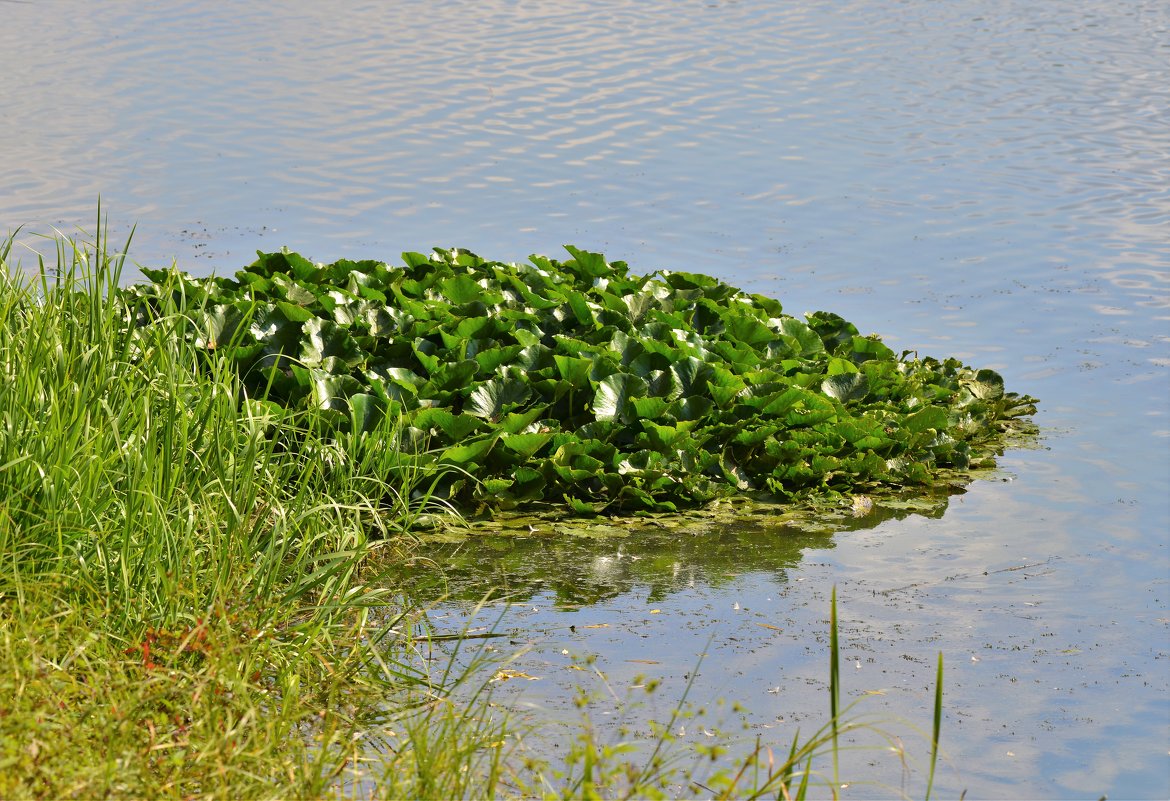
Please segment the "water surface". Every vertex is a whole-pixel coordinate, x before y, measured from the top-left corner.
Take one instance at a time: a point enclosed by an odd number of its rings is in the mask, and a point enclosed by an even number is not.
[[[139,224],[131,254],[145,265],[232,272],[257,250],[289,246],[315,258],[395,258],[398,252],[455,244],[503,261],[573,243],[629,262],[637,272],[665,268],[706,271],[744,288],[779,297],[792,313],[828,308],[901,347],[999,369],[1010,388],[1042,398],[1040,447],[1005,455],[1006,481],[976,483],[940,517],[891,517],[870,528],[780,542],[781,533],[732,542],[742,560],[695,542],[650,552],[605,541],[549,547],[547,543],[482,544],[487,571],[453,570],[451,586],[468,595],[487,578],[510,581],[523,598],[499,623],[531,648],[522,665],[542,681],[505,683],[500,690],[551,719],[572,716],[566,690],[582,677],[565,660],[593,655],[616,691],[655,670],[665,682],[656,715],[706,652],[691,700],[740,699],[748,710],[725,718],[779,744],[823,720],[828,591],[839,588],[849,695],[869,692],[866,709],[927,724],[936,653],[948,660],[943,795],[1170,797],[1170,558],[1170,7],[1159,0],[1039,2],[635,2],[631,0],[358,4],[161,2],[152,4],[0,3],[0,229],[29,225],[20,241],[38,248],[35,232],[91,227],[99,194],[116,236]],[[462,626],[468,606],[459,600],[432,612],[440,625]],[[899,788],[900,770],[881,763],[870,776]],[[526,564],[564,565],[537,576]],[[883,794],[859,784],[845,794]]]

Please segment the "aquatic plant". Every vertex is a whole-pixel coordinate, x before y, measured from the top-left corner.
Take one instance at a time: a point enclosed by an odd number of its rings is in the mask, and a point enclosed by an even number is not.
[[[533,256],[527,264],[502,264],[458,249],[404,254],[401,268],[370,260],[315,264],[293,252],[264,253],[234,277],[195,278],[174,272],[143,270],[151,282],[123,292],[139,326],[149,326],[162,312],[191,318],[182,335],[210,354],[229,357],[257,403],[315,413],[337,430],[361,437],[390,415],[400,421],[389,449],[418,464],[454,467],[436,489],[456,503],[506,509],[542,503],[564,504],[579,515],[610,511],[671,511],[739,493],[788,502],[943,483],[943,471],[988,466],[1002,447],[1004,435],[1035,410],[1033,398],[1007,392],[997,372],[893,350],[836,314],[815,311],[801,319],[785,313],[778,299],[743,292],[707,274],[663,270],[644,276],[631,274],[626,264],[568,246],[568,261]]]

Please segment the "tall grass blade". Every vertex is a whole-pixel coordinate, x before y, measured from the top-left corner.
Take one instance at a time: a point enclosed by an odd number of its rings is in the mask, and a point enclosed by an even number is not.
[[[831,715],[830,724],[832,733],[833,771],[833,779],[835,787],[839,782],[839,747],[838,743],[840,699],[839,652],[837,599],[837,590],[834,584],[831,597],[830,643],[830,701]]]
[[[932,789],[939,748],[939,741],[941,728],[944,668],[943,655],[940,650],[938,659],[933,720],[930,766],[928,781],[925,793],[925,801],[929,801]]]

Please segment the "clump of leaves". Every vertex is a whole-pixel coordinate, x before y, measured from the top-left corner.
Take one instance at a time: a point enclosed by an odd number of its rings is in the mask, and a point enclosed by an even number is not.
[[[1008,433],[1035,410],[1035,399],[1006,392],[997,372],[905,352],[899,355],[837,315],[818,311],[800,319],[785,313],[777,300],[737,289],[708,275],[664,270],[645,276],[631,275],[625,263],[570,247],[566,262],[535,255],[520,266],[489,261],[462,249],[404,254],[401,268],[374,261],[315,264],[293,252],[265,253],[234,277],[197,278],[144,269],[151,282],[122,290],[140,327],[179,309],[191,322],[177,334],[230,357],[255,399],[320,417],[352,440],[381,426],[387,414],[398,418],[395,441],[383,443],[413,465],[449,465],[439,489],[454,502],[506,509],[542,503],[566,504],[573,512],[676,510],[740,492],[783,502],[933,484],[945,471],[992,465]]]

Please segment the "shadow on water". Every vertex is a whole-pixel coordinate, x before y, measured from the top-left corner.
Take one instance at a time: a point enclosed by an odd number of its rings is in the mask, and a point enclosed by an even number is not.
[[[709,510],[675,516],[551,521],[532,516],[473,522],[466,530],[431,537],[389,578],[400,586],[405,598],[424,606],[441,597],[450,602],[527,602],[537,596],[551,597],[558,608],[575,608],[607,601],[638,590],[650,603],[698,586],[717,588],[747,572],[764,574],[783,584],[787,569],[797,566],[807,549],[831,550],[835,533],[864,530],[913,515],[940,519],[948,507],[950,497],[965,490],[953,485],[949,494],[892,497],[875,501],[867,496],[816,512],[755,505],[748,511]]]

